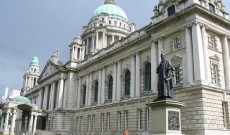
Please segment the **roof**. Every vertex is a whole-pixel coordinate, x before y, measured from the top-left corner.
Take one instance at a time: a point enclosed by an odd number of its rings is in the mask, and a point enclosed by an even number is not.
[[[27,104],[31,104],[31,101],[26,97],[22,96],[18,96],[12,99],[15,103],[16,102]]]

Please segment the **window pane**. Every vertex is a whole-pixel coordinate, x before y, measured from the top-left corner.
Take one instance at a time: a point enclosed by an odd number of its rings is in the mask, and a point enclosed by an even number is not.
[[[151,89],[151,65],[149,62],[147,65],[146,63],[145,72],[145,91],[150,91]]]
[[[130,70],[126,71],[125,78],[125,95],[130,95],[130,77],[131,79],[130,75],[130,71],[128,71]]]
[[[95,91],[94,102],[98,102],[98,81],[96,81],[95,86]]]
[[[108,92],[108,99],[112,99],[113,89],[113,78],[114,77],[110,76],[109,81],[109,85],[108,89],[109,87]]]
[[[84,85],[83,88],[83,105],[85,105],[86,101],[86,85]]]
[[[168,16],[170,16],[174,14],[175,12],[175,5],[174,5],[168,8]]]

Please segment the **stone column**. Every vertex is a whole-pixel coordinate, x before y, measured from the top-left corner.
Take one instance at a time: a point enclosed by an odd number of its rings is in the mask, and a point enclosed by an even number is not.
[[[96,104],[100,105],[102,103],[101,99],[102,101],[102,92],[103,94],[102,85],[102,72],[100,68],[98,71],[98,103]]]
[[[4,114],[2,114],[1,125],[0,129],[1,127],[1,131],[5,130],[3,128],[4,122],[4,118],[5,118]]]
[[[49,86],[45,86],[44,96],[43,101],[43,108],[42,109],[48,110],[47,107],[48,96],[48,92]]]
[[[158,78],[157,80],[158,77],[156,73],[156,71],[158,63],[158,57],[157,50],[158,46],[157,48],[157,43],[154,41],[152,41],[151,44],[151,90],[156,91],[157,91],[157,85],[158,81],[157,83]]]
[[[105,32],[102,32],[102,47],[99,49],[104,48],[105,48]]]
[[[188,71],[190,72],[187,72],[187,76],[189,85],[192,83],[193,83],[194,78],[193,77],[194,75],[193,70],[194,72],[193,68],[193,64],[192,53],[192,39],[190,27],[186,27],[185,30],[186,46],[186,53],[187,61],[186,59],[187,65],[187,71]]]
[[[13,108],[12,118],[10,131],[10,135],[14,135],[14,131],[15,125],[16,115],[17,111],[16,108]]]
[[[105,100],[105,77],[106,79],[105,71],[105,67],[102,68],[102,73],[101,86],[101,91],[102,89],[101,94],[101,104],[104,104]]]
[[[91,106],[92,98],[92,90],[93,92],[92,88],[93,82],[93,77],[91,72],[89,76],[89,82],[90,80],[89,85],[89,89],[88,102],[88,106]]]
[[[136,97],[139,97],[140,95],[140,88],[141,90],[140,85],[141,81],[140,74],[140,54],[138,51],[136,54],[136,78],[135,76],[136,80],[136,83],[135,81],[136,87],[135,85],[136,89],[136,95],[135,93]]]
[[[77,94],[78,92],[77,97],[77,109],[80,109],[81,99],[81,91],[82,85],[82,81],[81,77],[79,77],[78,82],[78,90]]]
[[[59,79],[59,87],[58,91],[59,89],[58,96],[58,108],[64,107],[63,106],[62,101],[63,103],[62,98],[63,100],[64,86],[64,80],[62,77],[60,81]]]
[[[136,70],[135,63],[135,55],[131,55],[131,89],[130,96],[131,98],[135,97],[135,76],[136,78],[135,73],[135,68]]]
[[[5,120],[4,133],[8,134],[6,133],[10,132],[8,130],[8,125],[9,117],[10,109],[7,109],[5,117]]]
[[[99,34],[100,33],[96,32],[96,39],[95,44],[96,42],[96,48],[98,51],[99,47],[98,43],[99,35]]]
[[[37,115],[34,115],[34,119],[33,130],[32,135],[34,135],[36,131],[37,119]]]
[[[94,51],[95,47],[95,38],[96,37],[92,36],[92,48]]]
[[[26,127],[25,124],[25,117],[26,117],[24,113],[23,115],[24,111],[22,114],[22,121],[21,130],[22,132],[26,132],[25,127]]]
[[[85,47],[83,46],[81,50],[81,60],[84,60],[85,52]]]
[[[117,87],[116,83],[117,85],[117,65],[115,61],[113,64],[113,88],[112,101],[114,102],[116,99],[116,95]]]
[[[161,61],[161,52],[163,48],[163,39],[161,37],[158,41],[158,65]]]
[[[74,57],[74,50],[75,50],[73,46],[71,54],[71,59],[75,58]]]
[[[33,129],[32,125],[33,127],[33,122],[34,116],[31,111],[31,115],[29,121],[29,126],[28,131],[29,135],[33,134],[32,133],[32,127]]]
[[[210,83],[211,85],[211,76],[210,65],[208,51],[208,36],[206,30],[205,25],[202,26],[202,32],[201,30],[202,34],[203,52],[204,58],[205,73],[206,77],[205,75],[205,79],[209,85]]]
[[[222,44],[223,52],[224,67],[225,80],[225,84],[227,90],[228,89],[230,88],[230,65],[229,52],[229,48],[227,35],[224,35],[223,38],[223,46]]]
[[[122,90],[121,85],[121,76],[122,72],[121,65],[121,60],[118,61],[117,70],[117,101],[120,101],[121,95],[121,88]]]
[[[193,50],[193,59],[194,63],[197,63],[192,65],[194,65],[195,76],[195,80],[198,84],[203,82],[205,79],[205,69],[204,64],[203,47],[202,41],[201,30],[200,26],[196,21],[192,26],[192,34]]]
[[[114,43],[114,39],[115,35],[112,35],[112,43]]]
[[[54,91],[55,87],[55,83],[52,83],[51,86],[50,92],[49,105],[49,110],[53,110],[54,102],[54,95],[55,97],[54,93],[55,89]]]
[[[89,39],[89,38],[86,39],[87,43],[87,54],[89,54],[91,50],[90,51]]]
[[[88,106],[89,92],[89,74],[87,75],[86,86],[86,97],[85,106]]]

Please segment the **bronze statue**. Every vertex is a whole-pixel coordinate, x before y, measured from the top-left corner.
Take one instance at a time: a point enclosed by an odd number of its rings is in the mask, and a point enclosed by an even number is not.
[[[162,53],[161,55],[161,61],[157,68],[158,80],[158,100],[171,99],[173,99],[172,90],[173,86],[172,77],[173,73],[173,69],[171,65],[168,60],[167,61]]]

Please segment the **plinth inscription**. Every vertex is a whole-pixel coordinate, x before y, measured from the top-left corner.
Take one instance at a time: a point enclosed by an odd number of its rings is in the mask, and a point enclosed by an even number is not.
[[[179,131],[180,129],[180,121],[179,123],[180,119],[179,112],[177,111],[168,111],[168,129],[171,130],[175,130]]]

